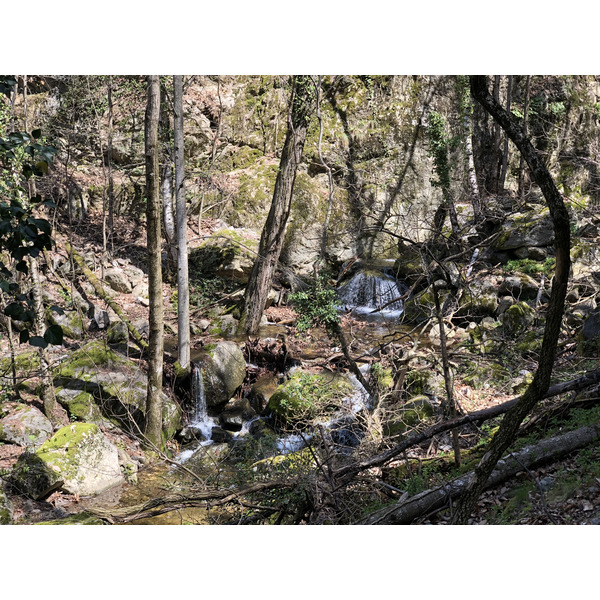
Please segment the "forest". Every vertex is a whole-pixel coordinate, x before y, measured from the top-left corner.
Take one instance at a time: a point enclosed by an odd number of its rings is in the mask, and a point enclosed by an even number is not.
[[[600,524],[600,76],[580,75],[193,75],[7,75],[0,78],[0,524],[393,525]]]

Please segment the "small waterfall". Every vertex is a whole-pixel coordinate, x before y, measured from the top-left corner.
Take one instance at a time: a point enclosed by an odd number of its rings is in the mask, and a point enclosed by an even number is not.
[[[204,384],[201,368],[198,364],[192,362],[192,377],[191,390],[195,408],[193,418],[189,426],[199,430],[203,437],[207,440],[211,440],[211,435],[213,427],[217,424],[215,419],[208,414]]]
[[[373,313],[373,317],[396,318],[400,316],[404,309],[403,300],[396,300],[401,297],[407,288],[400,283],[392,276],[383,271],[359,271],[348,281],[337,289],[341,305],[357,314],[366,315]]]

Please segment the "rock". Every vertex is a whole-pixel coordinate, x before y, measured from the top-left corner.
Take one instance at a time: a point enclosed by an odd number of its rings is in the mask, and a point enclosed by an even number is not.
[[[64,336],[71,339],[78,340],[82,339],[84,333],[86,328],[80,313],[76,311],[59,311],[54,308],[50,308],[47,312],[47,318],[51,325],[58,325],[62,328]]]
[[[104,418],[92,394],[86,391],[82,385],[81,389],[74,387],[55,387],[55,393],[57,401],[68,411],[70,420],[92,423],[105,427],[109,426],[113,426],[108,420]]]
[[[13,520],[14,510],[13,504],[6,492],[6,484],[0,479],[0,525],[8,525],[12,524]]]
[[[54,371],[54,384],[59,391],[57,397],[60,403],[78,418],[101,424],[109,422],[134,433],[138,432],[144,421],[147,391],[147,378],[138,364],[102,341],[94,341],[85,345],[74,353]],[[169,396],[163,393],[163,433],[169,440],[181,427],[182,411],[178,404]]]
[[[131,293],[135,297],[139,300],[140,298],[144,301],[148,303],[149,291],[147,282],[143,281],[134,286]]]
[[[119,464],[118,450],[104,435],[96,425],[85,423],[73,423],[62,428],[39,449],[34,455],[26,453],[20,457],[13,471],[15,484],[33,499],[39,499],[58,487],[70,493],[84,496],[93,495],[124,481]],[[24,455],[27,459],[21,460]]]
[[[139,286],[145,285],[146,289],[148,284],[145,282],[146,276],[143,270],[133,265],[127,263],[122,266],[122,270],[128,279],[132,288],[137,290]],[[138,292],[136,295],[144,295]],[[147,297],[147,293],[145,294]]]
[[[204,348],[205,354],[198,361],[202,373],[208,406],[219,406],[229,401],[238,387],[243,383],[246,373],[246,363],[241,350],[234,342],[222,341]]]
[[[220,415],[220,421],[223,428],[230,431],[238,431],[242,429],[244,422],[249,420],[256,416],[256,412],[252,408],[248,400],[247,399],[231,400],[224,408]]]
[[[399,411],[397,416],[384,423],[384,435],[392,437],[402,435],[406,430],[415,426],[433,415],[434,411],[434,407],[429,398],[424,395],[419,395],[414,397],[403,405]]]
[[[279,387],[271,397],[268,404],[268,409],[278,418],[288,423],[306,423],[321,417],[330,417],[332,412],[341,408],[344,400],[353,394],[354,388],[347,378],[327,372],[317,374],[296,370],[292,376]]]
[[[279,385],[275,376],[268,374],[262,376],[253,384],[249,393],[249,398],[252,406],[257,413],[263,414],[267,407],[269,400]]]
[[[6,403],[0,406],[0,441],[25,447],[35,450],[41,446],[48,438],[52,436],[54,430],[52,424],[41,411],[34,407],[16,403]]]
[[[100,309],[95,307],[93,312],[92,321],[98,329],[103,330],[109,328],[110,322],[109,314],[106,310]]]
[[[10,475],[10,482],[19,490],[34,500],[42,499],[63,485],[64,481],[60,474],[56,471],[50,468],[36,453],[24,452],[19,457]]]
[[[579,353],[585,356],[596,356],[600,354],[600,310],[595,310],[586,319],[581,330],[578,348]]]
[[[122,321],[117,321],[109,326],[107,333],[107,340],[109,344],[127,343],[129,339],[129,332],[126,324]]]
[[[539,247],[552,246],[554,242],[554,232],[552,220],[547,208],[537,212],[519,213],[515,214],[508,220],[504,226],[504,232],[498,239],[495,247],[499,250],[514,250],[521,247]]]
[[[518,302],[509,307],[502,315],[502,321],[506,334],[512,337],[515,337],[524,333],[533,323],[535,316],[535,310],[528,305],[527,303],[522,301],[523,302]]]
[[[120,448],[117,448],[118,454],[118,459],[122,474],[128,483],[135,485],[137,483],[138,463],[131,459],[128,453],[124,450]]]
[[[509,295],[519,300],[536,299],[539,288],[539,284],[532,278],[525,274],[506,276],[499,286],[498,293],[502,295]]]
[[[132,292],[132,287],[129,280],[121,268],[109,268],[104,271],[104,282],[114,290],[121,293],[126,293],[128,294]]]
[[[210,334],[218,337],[222,337],[235,335],[237,330],[238,322],[232,315],[223,315],[213,320],[212,326],[209,331]]]
[[[232,440],[233,438],[232,434],[222,428],[218,426],[212,428],[211,438],[216,444],[226,443]]]

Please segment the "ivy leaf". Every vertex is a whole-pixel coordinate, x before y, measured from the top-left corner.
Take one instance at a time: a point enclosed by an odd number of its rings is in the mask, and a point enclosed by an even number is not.
[[[24,329],[20,331],[19,336],[19,341],[20,343],[24,343],[28,342],[30,338],[29,334],[29,330],[25,329]]]
[[[62,345],[63,341],[63,333],[62,328],[58,325],[53,325],[48,328],[44,334],[43,338],[48,344],[57,345]]]
[[[38,336],[34,336],[30,338],[29,339],[29,344],[36,347],[45,348],[48,346],[48,342],[42,337]]]
[[[19,303],[13,302],[7,305],[4,310],[4,315],[10,317],[14,319],[21,320],[20,318],[23,314],[25,312],[22,306]]]

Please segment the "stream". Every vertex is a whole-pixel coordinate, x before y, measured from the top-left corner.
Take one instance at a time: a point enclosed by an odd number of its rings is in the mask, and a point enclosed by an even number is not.
[[[192,356],[191,388],[193,407],[189,414],[186,429],[193,432],[194,441],[186,444],[172,460],[172,464],[160,464],[139,471],[137,484],[124,483],[84,502],[88,506],[122,506],[136,504],[186,486],[193,482],[192,472],[208,485],[226,485],[235,480],[239,452],[254,439],[253,432],[262,425],[271,428],[275,425],[268,415],[254,416],[243,421],[241,429],[228,432],[228,443],[214,442],[213,430],[220,427],[219,417],[209,412],[203,379],[197,354]],[[407,289],[384,270],[357,272],[339,288],[340,311],[349,312],[363,324],[352,332],[352,337],[360,343],[359,353],[368,354],[383,338],[390,339],[403,333],[396,320],[403,310],[402,300],[396,300]],[[283,455],[299,451],[318,433],[326,435],[340,453],[350,454],[360,442],[362,433],[355,417],[362,411],[371,409],[370,397],[354,375],[347,373],[346,378],[351,383],[353,392],[343,400],[341,408],[327,418],[301,433],[296,431],[292,433],[279,432],[270,447],[270,454],[254,456],[256,461],[279,454]],[[194,508],[133,522],[143,524],[209,523],[211,515],[206,509]],[[270,339],[289,330],[283,325],[268,324],[259,331],[261,339]],[[319,353],[308,343],[299,359],[310,361]],[[284,374],[273,374],[274,378],[288,377],[299,367],[292,367]],[[360,367],[364,375],[368,375],[370,364],[364,363]]]

